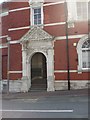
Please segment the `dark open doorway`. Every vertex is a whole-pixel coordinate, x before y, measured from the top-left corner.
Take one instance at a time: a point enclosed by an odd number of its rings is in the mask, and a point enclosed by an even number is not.
[[[46,90],[47,86],[47,71],[46,58],[44,54],[37,52],[39,53],[35,53],[32,57],[31,62],[31,90]]]

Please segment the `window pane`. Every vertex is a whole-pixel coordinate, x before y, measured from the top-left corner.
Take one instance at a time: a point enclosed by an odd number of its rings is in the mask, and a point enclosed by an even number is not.
[[[90,68],[90,62],[88,62],[88,68]]]
[[[37,19],[37,15],[34,15],[34,19]]]
[[[34,20],[34,24],[37,24],[37,20]]]
[[[41,14],[38,14],[38,18],[40,19],[41,18]]]
[[[88,6],[87,2],[77,2],[77,18],[81,20],[87,20],[88,14]]]
[[[41,20],[38,20],[38,24],[41,24]]]
[[[34,14],[38,13],[38,9],[34,9]]]
[[[37,21],[38,20],[34,19],[34,24],[37,25]]]
[[[82,48],[90,48],[90,40],[88,40],[84,42],[82,46]]]
[[[82,67],[85,68],[90,68],[90,50],[83,50],[82,53]]]
[[[41,8],[39,8],[38,11],[38,13],[42,14],[41,13]]]
[[[86,62],[83,62],[83,68],[86,68]]]

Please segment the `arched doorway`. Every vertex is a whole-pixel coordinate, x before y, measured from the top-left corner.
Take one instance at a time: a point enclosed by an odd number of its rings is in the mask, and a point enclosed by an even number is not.
[[[23,91],[25,92],[26,90],[26,92],[32,89],[35,84],[38,86],[42,83],[46,87],[42,87],[44,88],[48,91],[52,91],[56,90],[54,88],[54,50],[53,45],[54,47],[54,42],[52,42],[54,39],[55,38],[41,28],[36,26],[34,26],[33,28],[32,26],[32,30],[31,28],[20,40],[21,45],[22,43],[22,82],[21,89],[22,93]],[[36,72],[32,72],[36,69],[34,69],[34,65],[37,64],[37,68],[39,68],[37,63],[36,61],[35,63],[35,59],[37,60],[37,55],[39,58],[38,59],[41,60],[41,67],[44,74],[41,75],[41,72],[36,74]],[[38,80],[36,78],[41,78],[42,81]],[[44,60],[39,59],[41,58],[42,57],[42,59]],[[38,69],[38,70],[39,71],[41,69]],[[42,56],[41,57],[40,57],[38,56]],[[45,78],[47,79],[42,79]],[[38,88],[40,88],[39,86]],[[37,72],[37,69],[36,70]],[[36,80],[38,81],[35,81]]]
[[[47,69],[46,58],[44,54],[38,52],[34,54],[31,59],[31,90],[46,90],[47,88]]]

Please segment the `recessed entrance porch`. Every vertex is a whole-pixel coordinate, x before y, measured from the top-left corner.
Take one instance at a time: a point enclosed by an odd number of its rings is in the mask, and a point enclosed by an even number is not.
[[[34,54],[31,59],[31,88],[29,89],[34,90],[46,90],[47,88],[47,71],[46,58],[44,54],[38,52]]]

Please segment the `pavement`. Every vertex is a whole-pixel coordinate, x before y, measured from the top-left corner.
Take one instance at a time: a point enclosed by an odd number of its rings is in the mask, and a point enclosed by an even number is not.
[[[0,95],[3,101],[4,100],[7,99],[5,100],[16,99],[29,99],[33,98],[34,99],[38,97],[42,97],[46,96],[44,97],[53,96],[73,96],[71,97],[76,96],[83,96],[84,95],[89,96],[90,90],[90,89],[76,89],[72,90],[63,90],[50,92],[44,91],[36,91],[38,92],[34,91],[33,91],[25,93],[10,93],[6,94],[8,93],[3,93]]]

